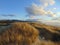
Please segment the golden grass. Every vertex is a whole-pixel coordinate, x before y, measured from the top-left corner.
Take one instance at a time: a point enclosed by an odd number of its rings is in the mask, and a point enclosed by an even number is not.
[[[38,39],[39,34],[38,29],[34,28],[37,27],[42,28],[46,28],[47,30],[52,29],[50,30],[56,31],[54,28],[54,27],[44,25],[35,23],[34,22],[31,26],[31,23],[23,22],[14,22],[16,23],[12,23],[10,27],[6,29],[5,30],[5,31],[0,34],[0,45],[60,45],[60,42],[55,42],[43,40],[39,40],[39,37]]]
[[[36,29],[32,26],[27,23],[24,23],[20,22],[22,23],[18,22],[19,23],[15,22],[17,23],[12,23],[12,26],[8,28],[7,29],[6,31],[2,32],[2,34],[0,36],[0,45],[16,45],[14,44],[19,45],[30,45],[35,42],[36,38],[37,38],[39,33],[37,29]]]
[[[31,23],[32,26],[40,28],[44,28],[53,33],[57,33],[60,34],[60,32],[57,31],[60,31],[60,27],[56,27],[48,25],[37,23]]]
[[[37,39],[35,43],[31,44],[34,45],[60,45],[60,42],[54,42],[50,41],[42,40]]]

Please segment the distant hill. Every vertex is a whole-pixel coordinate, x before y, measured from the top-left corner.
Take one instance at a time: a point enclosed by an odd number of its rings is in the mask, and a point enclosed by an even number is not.
[[[1,20],[0,23],[0,45],[33,45],[31,44],[35,45],[50,45],[48,44],[53,45],[60,45],[60,28],[58,27],[51,26],[40,23],[36,22],[23,21],[17,20]],[[40,44],[38,44],[38,43],[39,43]]]

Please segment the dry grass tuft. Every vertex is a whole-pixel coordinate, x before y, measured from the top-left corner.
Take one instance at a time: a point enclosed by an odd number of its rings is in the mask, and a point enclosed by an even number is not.
[[[31,44],[34,45],[60,45],[60,42],[54,42],[50,41],[42,40],[37,39],[35,43]]]
[[[0,45],[30,45],[35,42],[36,38],[37,38],[39,33],[38,30],[33,27],[27,23],[20,22],[16,23],[18,22],[14,23],[11,24],[13,25],[6,30],[7,31],[2,32],[2,34],[0,36]]]

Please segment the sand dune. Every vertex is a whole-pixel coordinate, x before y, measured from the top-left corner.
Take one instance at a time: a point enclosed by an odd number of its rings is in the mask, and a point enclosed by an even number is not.
[[[46,25],[45,24],[41,24],[34,22],[36,23],[26,22],[11,22],[13,23],[8,23],[10,24],[5,26],[10,26],[3,29],[0,29],[0,45],[60,45],[60,28],[55,27]]]

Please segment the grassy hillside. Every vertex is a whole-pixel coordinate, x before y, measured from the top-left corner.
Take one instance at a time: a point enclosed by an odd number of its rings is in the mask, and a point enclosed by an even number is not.
[[[22,22],[18,21],[19,22],[15,21],[16,22],[12,21],[14,22],[3,22],[5,23],[0,22],[1,23],[0,28],[0,45],[60,45],[60,28],[46,25],[44,24],[40,24],[36,22],[32,23],[33,22],[26,22],[20,21]]]

